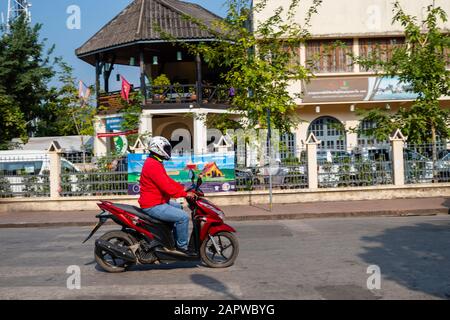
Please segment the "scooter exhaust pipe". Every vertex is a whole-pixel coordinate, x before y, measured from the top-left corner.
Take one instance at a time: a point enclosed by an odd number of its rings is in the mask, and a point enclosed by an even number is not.
[[[111,255],[116,258],[118,258],[126,261],[135,263],[137,259],[135,255],[131,253],[126,249],[122,247],[120,247],[109,242],[99,239],[95,242],[96,247],[97,247],[107,252]]]

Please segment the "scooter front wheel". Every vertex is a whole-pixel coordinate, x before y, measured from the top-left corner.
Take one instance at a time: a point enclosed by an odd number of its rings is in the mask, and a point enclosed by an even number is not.
[[[221,232],[213,236],[209,236],[203,243],[200,249],[200,255],[204,263],[208,266],[212,268],[226,268],[232,266],[235,262],[239,253],[239,244],[237,239],[235,235],[229,232]]]

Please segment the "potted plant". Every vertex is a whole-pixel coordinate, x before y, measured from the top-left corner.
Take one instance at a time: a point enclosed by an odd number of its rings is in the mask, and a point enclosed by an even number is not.
[[[181,84],[177,82],[177,83],[174,84],[173,89],[175,93],[175,98],[177,103],[181,103],[183,98],[184,98],[184,89],[181,85]]]
[[[169,79],[164,73],[153,79],[152,85],[154,94],[154,100],[160,100],[161,102],[165,100],[165,98],[164,93],[171,84]]]
[[[189,91],[190,95],[191,101],[197,101],[197,97],[196,88],[194,87],[190,87]]]

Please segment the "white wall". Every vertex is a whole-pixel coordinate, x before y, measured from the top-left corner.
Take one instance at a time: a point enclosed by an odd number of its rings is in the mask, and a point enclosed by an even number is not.
[[[393,0],[324,0],[318,12],[312,19],[310,31],[314,37],[327,37],[351,35],[385,35],[402,33],[402,27],[398,24],[392,25],[393,13]],[[401,0],[400,2],[406,13],[422,18],[424,16],[426,7],[434,1],[430,0]],[[287,8],[292,0],[269,0],[267,6],[264,11],[259,14],[255,14],[255,24],[258,20],[263,21],[272,15],[276,8],[283,6]],[[303,25],[306,12],[313,0],[304,0],[299,3],[303,3],[297,12],[297,22]],[[450,15],[450,0],[436,0],[436,5],[440,6]],[[444,27],[450,30],[450,21]],[[259,1],[255,0],[255,4]]]

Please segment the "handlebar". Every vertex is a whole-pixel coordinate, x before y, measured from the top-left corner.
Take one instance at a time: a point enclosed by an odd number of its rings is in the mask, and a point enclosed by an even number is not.
[[[185,191],[188,192],[194,192],[196,195],[201,197],[204,196],[204,192],[200,189],[200,187],[195,184],[193,184],[190,188]]]

